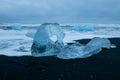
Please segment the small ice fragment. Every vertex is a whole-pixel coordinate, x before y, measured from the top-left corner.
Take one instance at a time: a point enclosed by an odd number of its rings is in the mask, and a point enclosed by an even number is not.
[[[26,34],[27,37],[34,38],[35,32],[31,32],[33,31],[29,32]]]
[[[21,30],[22,28],[22,26],[20,25],[13,25],[12,28],[14,30]]]
[[[113,44],[109,47],[111,48],[115,48],[118,47],[114,44]]]
[[[102,38],[96,37],[92,39],[86,46],[97,46],[103,48],[110,48],[111,44],[110,40],[106,39],[108,38]]]
[[[72,29],[72,30],[79,31],[94,31],[94,26],[74,26]]]

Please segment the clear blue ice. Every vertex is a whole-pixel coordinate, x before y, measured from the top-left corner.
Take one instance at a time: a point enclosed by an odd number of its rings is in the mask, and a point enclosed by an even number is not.
[[[111,48],[111,44],[112,45],[110,41],[106,38],[100,38],[96,37],[91,40],[91,41],[86,44],[82,45],[84,44],[76,43],[78,42],[71,44],[73,45],[64,45],[63,40],[65,36],[65,35],[60,26],[58,23],[47,23],[43,24],[38,28],[36,33],[35,34],[32,47],[31,50],[32,55],[36,57],[47,56],[55,56],[62,59],[69,59],[82,58],[86,58],[98,53],[103,49],[101,48],[109,48],[107,49]],[[94,27],[90,27],[91,31],[93,28]],[[54,39],[51,38],[54,37]]]

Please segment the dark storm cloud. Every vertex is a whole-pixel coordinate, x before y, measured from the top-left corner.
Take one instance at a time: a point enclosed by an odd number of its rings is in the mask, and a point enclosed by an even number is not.
[[[114,21],[112,22],[119,21],[120,19],[120,0],[0,0],[0,21],[1,23],[10,22],[37,22],[35,23],[40,22],[74,22],[89,21],[87,22],[98,21]]]

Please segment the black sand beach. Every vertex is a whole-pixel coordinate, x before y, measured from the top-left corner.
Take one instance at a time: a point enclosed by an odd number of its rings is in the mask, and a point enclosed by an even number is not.
[[[64,60],[53,57],[44,57],[38,58],[29,56],[17,57],[10,57],[1,55],[0,58],[0,80],[120,80],[120,39],[118,38],[113,38],[109,40],[114,44],[117,45],[117,48],[113,49],[104,49],[98,54],[92,56],[92,57],[81,59],[68,60]],[[81,43],[86,43],[90,40],[87,39],[85,40],[80,40]]]

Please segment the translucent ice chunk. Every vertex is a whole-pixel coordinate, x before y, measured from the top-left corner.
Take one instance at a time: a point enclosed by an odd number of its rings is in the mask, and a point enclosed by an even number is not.
[[[74,26],[72,29],[76,31],[94,31],[94,26]]]
[[[13,25],[12,28],[14,30],[21,30],[22,28],[22,26],[20,25]]]
[[[73,45],[65,47],[62,51],[61,49],[61,51],[58,55],[57,53],[57,57],[63,59],[71,59],[82,58],[86,58],[92,56],[92,55],[97,53],[101,51],[103,49],[101,47],[91,46],[81,46],[73,44]]]
[[[62,47],[64,47],[63,41],[62,41],[64,37],[64,33],[62,31],[61,26],[60,28],[59,24],[55,23],[44,23],[46,24],[42,24],[38,29],[34,37],[34,41],[31,49],[33,57],[34,56],[44,56],[55,55],[55,53],[59,51]],[[51,39],[52,35],[53,37],[55,35],[57,39],[54,43],[54,40]]]
[[[46,28],[46,32],[47,31],[50,38],[54,35],[57,37],[57,41],[60,43],[63,43],[63,38],[64,40],[65,35],[62,30],[59,24],[57,23],[46,23],[42,25]]]
[[[105,38],[96,38],[98,37],[94,38],[87,44],[82,46],[74,44],[70,46],[68,46],[64,48],[62,49],[64,50],[60,50],[62,51],[58,54],[57,55],[58,58],[65,59],[69,59],[82,58],[86,58],[98,53],[103,49],[101,48],[111,48],[111,44],[109,40]]]
[[[106,38],[102,38],[96,37],[92,39],[86,46],[97,46],[103,48],[110,48],[111,46],[111,42]]]
[[[33,31],[29,32],[26,34],[27,37],[34,38],[35,32]]]

